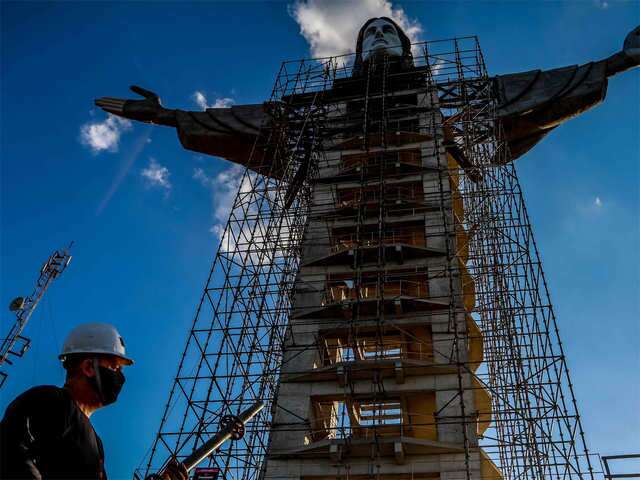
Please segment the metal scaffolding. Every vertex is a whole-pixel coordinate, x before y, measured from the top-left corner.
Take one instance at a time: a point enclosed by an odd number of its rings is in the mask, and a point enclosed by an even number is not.
[[[438,439],[439,432],[459,432],[460,442],[451,450],[463,454],[457,478],[476,478],[474,462],[483,454],[494,467],[488,478],[594,478],[554,313],[516,172],[497,118],[494,91],[475,36],[413,45],[414,68],[399,71],[389,59],[370,65],[357,82],[352,77],[353,56],[283,63],[269,101],[273,120],[264,126],[248,162],[268,174],[245,170],[234,204],[197,310],[154,444],[139,471],[147,473],[159,470],[169,457],[184,458],[213,435],[222,416],[238,413],[258,400],[268,406],[251,421],[242,440],[224,446],[209,462],[227,479],[271,478],[266,466],[275,432],[302,432],[311,444],[325,438],[354,445],[353,439],[373,440],[372,465],[389,454],[378,440],[398,433]],[[312,351],[319,369],[314,373],[296,371],[297,381],[326,380],[321,371],[339,376],[343,394],[313,400],[310,416],[289,422],[275,421],[284,404],[277,400],[281,382],[288,382],[293,365]],[[408,375],[446,375],[453,379],[446,404],[425,410],[426,395],[397,394],[385,387],[390,374],[401,384]],[[318,287],[306,280],[305,268],[326,268]],[[312,341],[301,341],[295,332],[314,327],[318,332]],[[357,393],[356,382],[371,379],[369,394]],[[337,468],[335,478],[359,478]],[[385,478],[372,466],[369,478]],[[320,258],[311,254],[319,248],[327,253]],[[425,317],[424,328],[415,322]]]

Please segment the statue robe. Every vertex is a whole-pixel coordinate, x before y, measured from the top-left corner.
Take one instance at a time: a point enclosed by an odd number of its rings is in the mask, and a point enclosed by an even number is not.
[[[179,139],[184,148],[197,152],[224,158],[236,163],[244,165],[261,173],[268,174],[269,164],[265,162],[263,152],[252,152],[264,122],[269,118],[262,103],[245,105],[233,106],[229,108],[210,108],[202,112],[176,110],[176,127]]]
[[[494,88],[498,102],[497,115],[501,120],[506,140],[510,148],[511,160],[518,158],[528,151],[552,130],[562,123],[580,114],[603,101],[605,97],[607,85],[606,61],[589,63],[581,66],[571,66],[545,71],[537,70],[494,77]]]
[[[523,155],[558,125],[598,104],[604,100],[607,85],[606,61],[542,71],[538,70],[498,76],[493,79],[494,89],[498,102],[497,114],[502,124],[506,140],[510,148],[512,161]],[[203,112],[176,111],[176,126],[179,138],[184,148],[205,154],[222,157],[267,175],[277,176],[278,168],[270,164],[270,154],[259,147],[254,150],[254,145],[261,132],[261,126],[269,125],[270,119],[264,104],[234,106],[227,108],[210,108]]]

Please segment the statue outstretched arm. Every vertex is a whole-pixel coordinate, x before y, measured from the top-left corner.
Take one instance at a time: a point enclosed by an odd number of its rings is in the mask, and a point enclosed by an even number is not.
[[[209,155],[221,157],[246,166],[264,174],[272,174],[269,156],[259,149],[254,149],[255,142],[261,135],[262,128],[271,122],[264,104],[233,106],[229,108],[210,108],[204,111],[186,111],[174,109],[167,109],[163,107],[157,94],[134,85],[130,89],[144,98],[139,100],[122,99],[110,97],[102,97],[95,100],[95,104],[107,112],[128,119],[176,128],[179,139],[184,148]]]
[[[640,65],[640,27],[636,27],[626,38],[621,51],[603,60],[579,66],[572,66],[544,71],[538,70],[494,77],[494,89],[498,100],[497,115],[501,120],[506,140],[510,147],[512,159],[516,159],[525,153],[557,126],[570,119],[601,103],[605,97],[609,77]]]

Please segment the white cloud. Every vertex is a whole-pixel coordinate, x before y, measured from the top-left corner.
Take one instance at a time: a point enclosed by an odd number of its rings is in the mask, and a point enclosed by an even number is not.
[[[610,212],[613,204],[610,201],[605,204],[601,196],[597,196],[593,197],[583,197],[576,200],[576,208],[578,213],[586,217],[592,217],[595,215],[603,215]]]
[[[196,180],[202,184],[204,186],[209,187],[211,184],[212,179],[206,174],[202,168],[198,167],[196,167],[192,176],[192,178]]]
[[[243,166],[235,164],[215,176],[210,176],[200,167],[195,168],[192,177],[205,187],[211,190],[213,205],[213,225],[209,230],[222,240],[224,230],[236,196],[241,183],[245,184],[245,191],[248,187],[248,179],[242,180],[245,169]]]
[[[205,95],[201,92],[199,91],[195,91],[192,96],[192,100],[203,110],[207,109],[208,108],[207,99]]]
[[[268,185],[268,180],[251,171],[246,172],[245,167],[235,164],[214,176],[210,176],[200,167],[194,169],[192,178],[211,191],[213,208],[213,223],[209,231],[220,240],[221,250],[228,255],[235,258],[235,262],[244,263],[258,271],[271,263],[274,257],[282,257],[290,242],[290,224],[294,219],[285,215],[282,224],[276,229],[273,219],[259,214],[257,202],[265,194],[264,200],[272,206],[276,199],[275,191],[272,184]],[[244,204],[237,207],[235,221],[227,226],[237,195]],[[261,210],[267,207],[263,205]]]
[[[290,14],[300,26],[300,32],[310,45],[310,49],[312,57],[322,57],[338,55],[354,52],[358,33],[364,22],[370,18],[385,16],[393,19],[405,32],[412,42],[420,41],[419,37],[422,31],[422,27],[418,21],[409,18],[401,7],[393,5],[389,0],[354,0],[347,2],[341,2],[317,0],[297,0],[290,8]]]
[[[169,179],[170,175],[168,168],[158,163],[154,158],[150,158],[149,165],[141,171],[141,175],[147,184],[152,187],[156,187],[164,189],[167,194],[171,189],[172,185]]]
[[[80,139],[81,143],[91,148],[93,153],[98,153],[102,151],[116,152],[118,149],[119,141],[122,133],[132,128],[132,124],[129,120],[109,114],[107,118],[101,122],[89,122],[81,126],[80,131]]]
[[[595,6],[603,10],[605,10],[609,8],[609,3],[605,0],[594,0],[594,2]]]
[[[446,63],[447,62],[443,59],[441,58],[436,60],[436,62],[432,65],[431,70],[433,76],[437,76],[444,67]]]
[[[204,93],[200,91],[195,91],[191,97],[194,102],[203,110],[205,110],[208,108],[229,108],[235,104],[235,100],[231,98],[227,97],[216,98],[213,104],[209,104],[208,100]]]
[[[236,102],[231,98],[225,97],[223,98],[217,98],[213,104],[213,108],[229,108]]]

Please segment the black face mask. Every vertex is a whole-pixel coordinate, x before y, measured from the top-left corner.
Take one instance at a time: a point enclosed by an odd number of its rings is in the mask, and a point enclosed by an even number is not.
[[[120,371],[115,371],[103,366],[98,365],[98,360],[94,359],[94,369],[96,373],[95,377],[90,377],[89,380],[100,399],[102,404],[106,406],[115,402],[125,382],[125,375]]]

